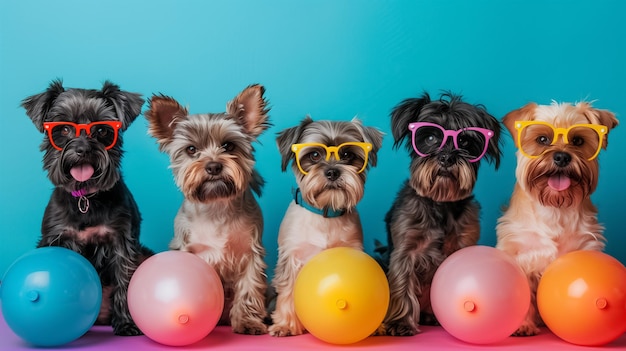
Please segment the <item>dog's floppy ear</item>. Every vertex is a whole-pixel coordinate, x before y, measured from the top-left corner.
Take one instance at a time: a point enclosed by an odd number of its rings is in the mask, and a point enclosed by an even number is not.
[[[360,120],[356,117],[351,120],[359,127],[359,128],[363,137],[363,140],[372,144],[372,149],[369,154],[368,162],[372,167],[376,166],[377,162],[377,154],[378,150],[382,147],[382,144],[384,133],[377,129],[378,128],[364,126]]]
[[[46,115],[58,96],[65,91],[61,80],[58,79],[51,82],[51,83],[45,92],[27,97],[21,102],[21,106],[26,109],[26,113],[40,132],[44,132],[43,124]]]
[[[141,112],[141,109],[144,103],[144,99],[142,98],[141,94],[128,92],[120,90],[119,86],[109,81],[105,81],[100,92],[103,97],[109,101],[114,107],[118,118],[122,123],[122,130],[126,130]]]
[[[282,156],[281,168],[283,172],[286,170],[289,163],[291,159],[295,157],[291,149],[291,145],[298,142],[305,127],[314,122],[308,114],[300,123],[298,126],[294,127],[288,128],[278,133],[276,141],[279,149],[279,151]]]
[[[534,119],[534,114],[537,107],[537,103],[529,103],[521,108],[512,111],[508,113],[503,117],[502,121],[504,125],[507,129],[513,138],[515,147],[518,143],[517,138],[517,132],[515,128],[515,121],[525,121]]]
[[[163,150],[166,145],[170,142],[177,122],[185,118],[188,114],[187,108],[182,107],[174,98],[163,95],[153,95],[151,99],[150,98],[149,108],[144,114],[149,123],[148,133],[155,138],[156,138],[159,145],[160,150]]]
[[[477,112],[481,117],[485,128],[492,130],[494,134],[489,141],[487,151],[485,157],[488,162],[493,162],[496,170],[499,168],[502,151],[500,146],[501,134],[501,125],[499,121],[487,111],[484,107],[480,106],[475,106]]]
[[[402,144],[405,138],[409,137],[410,133],[408,126],[411,122],[417,121],[418,118],[421,111],[427,104],[431,102],[430,95],[426,92],[419,98],[412,98],[406,99],[399,104],[392,110],[391,117],[391,127],[394,140],[393,148],[396,149]],[[408,141],[406,145],[409,150],[411,147],[411,142],[407,139]]]
[[[245,89],[231,101],[227,103],[226,112],[233,117],[244,127],[248,134],[257,137],[270,126],[268,113],[269,109],[263,95],[265,91],[264,87],[258,84],[254,84],[249,86]]]
[[[607,126],[610,130],[618,125],[618,121],[615,116],[615,114],[607,110],[593,109],[593,110],[598,116],[600,124]],[[608,145],[608,132],[604,137],[603,143],[603,147],[605,150]]]
[[[249,184],[251,189],[260,197],[262,194],[262,189],[265,184],[265,183],[264,179],[256,169],[253,169],[252,177]]]
[[[605,125],[609,130],[609,131],[618,125],[618,121],[615,116],[615,114],[607,110],[592,108],[590,104],[585,102],[577,103],[576,107],[583,110],[584,114],[591,123]],[[602,147],[606,149],[608,145],[608,131],[604,138]]]

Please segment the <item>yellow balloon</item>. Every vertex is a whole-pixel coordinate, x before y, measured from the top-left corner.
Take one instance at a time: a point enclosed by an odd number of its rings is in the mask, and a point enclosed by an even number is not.
[[[325,250],[315,256],[303,266],[295,281],[294,294],[295,312],[305,328],[314,336],[321,340],[335,344],[350,344],[363,340],[373,333],[381,324],[386,314],[389,302],[389,287],[385,274],[376,261],[364,252],[351,248],[339,247]]]

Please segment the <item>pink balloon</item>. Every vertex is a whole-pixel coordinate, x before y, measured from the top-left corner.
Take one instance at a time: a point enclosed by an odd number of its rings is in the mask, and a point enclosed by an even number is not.
[[[188,345],[199,341],[206,337],[216,326],[221,316],[224,306],[224,293],[221,281],[215,270],[202,259],[191,253],[179,251],[166,251],[150,257],[139,266],[131,279],[128,290],[128,302],[129,310],[133,319],[141,331],[149,338],[159,343],[171,346],[179,346]]]
[[[455,252],[442,263],[434,275],[431,287],[431,302],[434,313],[442,327],[453,336],[468,343],[481,344],[495,343],[506,339],[520,326],[530,306],[530,289],[525,275],[513,259],[500,250],[486,246],[470,246]]]

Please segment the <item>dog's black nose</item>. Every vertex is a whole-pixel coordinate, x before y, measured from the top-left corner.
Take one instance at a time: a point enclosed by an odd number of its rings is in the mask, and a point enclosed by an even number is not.
[[[205,168],[206,172],[210,175],[217,175],[221,173],[223,167],[221,163],[217,162],[210,162],[206,164]]]
[[[440,165],[441,166],[447,168],[453,165],[456,161],[455,157],[452,155],[448,153],[442,153],[437,156],[437,158]]]
[[[564,167],[568,165],[571,161],[571,156],[569,153],[563,152],[555,152],[553,156],[553,161],[556,166],[560,167]]]
[[[75,145],[73,149],[77,156],[83,156],[87,153],[89,152],[89,147],[88,143],[83,140],[79,139],[75,140]]]
[[[328,180],[334,181],[338,179],[340,175],[340,171],[338,169],[334,168],[330,168],[326,170],[325,174]]]
[[[86,147],[82,145],[80,145],[75,148],[75,152],[78,156],[82,156],[84,155],[86,151]]]

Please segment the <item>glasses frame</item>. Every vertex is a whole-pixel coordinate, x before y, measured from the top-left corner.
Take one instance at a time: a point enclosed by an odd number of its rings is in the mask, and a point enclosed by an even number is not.
[[[586,160],[591,161],[597,157],[603,145],[604,137],[608,132],[608,127],[603,125],[595,124],[575,124],[567,128],[558,128],[550,123],[542,121],[515,121],[515,128],[517,131],[516,146],[521,153],[525,156],[532,159],[537,158],[546,153],[548,150],[544,150],[541,154],[534,156],[526,153],[521,146],[522,132],[523,129],[531,125],[544,125],[550,127],[553,131],[554,135],[550,145],[555,145],[560,134],[564,143],[569,145],[569,141],[567,136],[570,130],[574,128],[587,127],[597,132],[599,137],[597,149],[593,155]]]
[[[113,140],[111,144],[105,147],[105,150],[109,150],[116,144],[122,123],[119,121],[98,121],[87,124],[78,124],[71,122],[60,121],[56,122],[44,122],[43,125],[45,131],[46,129],[51,145],[57,150],[61,151],[64,149],[57,145],[54,141],[52,134],[53,129],[58,126],[63,125],[69,125],[75,128],[76,132],[74,137],[79,137],[81,130],[85,130],[86,135],[91,138],[91,134],[90,131],[93,126],[100,125],[106,125],[112,127],[114,131],[114,135]]]
[[[465,131],[475,131],[481,133],[485,138],[485,144],[482,153],[477,157],[467,161],[471,163],[477,162],[484,157],[487,151],[490,139],[495,135],[495,132],[489,129],[477,127],[469,127],[456,130],[448,130],[437,124],[428,122],[413,122],[408,125],[408,129],[412,131],[412,137],[411,135],[413,150],[421,157],[427,157],[431,154],[424,154],[418,150],[415,144],[415,134],[417,129],[427,126],[437,128],[443,132],[443,136],[441,144],[438,148],[439,151],[444,147],[449,137],[452,137],[455,149],[459,150],[458,143],[458,135]]]
[[[364,159],[364,163],[361,169],[358,170],[357,173],[363,172],[366,168],[368,164],[368,157],[369,153],[372,149],[372,144],[367,142],[346,142],[336,146],[329,146],[319,143],[302,143],[292,144],[291,149],[293,153],[294,151],[297,166],[302,174],[306,175],[310,172],[305,172],[300,163],[300,155],[301,151],[307,147],[320,147],[326,150],[326,155],[325,159],[326,161],[330,160],[331,155],[334,154],[336,160],[340,160],[338,152],[340,148],[347,146],[357,146],[362,148],[365,152]]]

